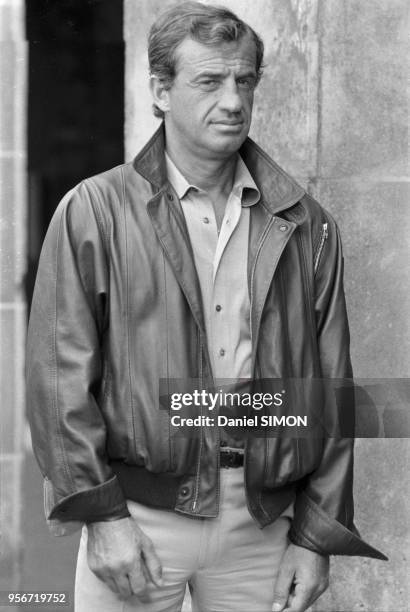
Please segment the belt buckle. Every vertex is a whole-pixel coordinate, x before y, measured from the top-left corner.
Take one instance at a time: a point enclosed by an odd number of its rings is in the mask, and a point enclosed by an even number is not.
[[[220,450],[220,464],[222,468],[228,468],[226,469],[242,467],[243,463],[243,457],[244,453],[239,451],[240,450],[236,451],[231,449],[224,449],[224,448]]]

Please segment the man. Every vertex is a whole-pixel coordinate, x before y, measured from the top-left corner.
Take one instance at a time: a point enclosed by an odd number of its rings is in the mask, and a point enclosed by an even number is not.
[[[300,439],[249,435],[245,427],[240,436],[215,426],[201,426],[195,437],[174,436],[168,413],[160,408],[159,381],[199,379],[205,389],[219,379],[279,379],[350,378],[349,339],[342,280],[343,266],[339,234],[333,219],[248,138],[255,89],[262,72],[263,43],[252,29],[227,10],[187,1],[161,15],[150,31],[149,54],[154,112],[165,121],[133,162],[82,182],[63,199],[52,221],[42,252],[30,322],[28,358],[28,400],[35,452],[45,478],[46,512],[55,529],[68,533],[71,524],[85,524],[77,565],[76,610],[180,610],[188,582],[195,611],[304,611],[328,586],[329,554],[384,556],[359,538],[353,524],[351,438]]]

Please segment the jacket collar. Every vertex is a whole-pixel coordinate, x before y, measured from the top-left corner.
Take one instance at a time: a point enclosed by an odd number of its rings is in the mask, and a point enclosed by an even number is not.
[[[305,190],[282,169],[251,139],[247,137],[239,152],[255,182],[261,194],[261,200],[270,213],[274,215],[293,206],[305,195]],[[164,124],[162,123],[134,160],[133,165],[136,171],[152,184],[156,191],[163,189],[168,185],[165,157],[165,139]],[[302,222],[305,216],[301,210],[295,212],[292,219],[298,224]]]
[[[165,157],[165,138],[164,123],[162,123],[135,158],[133,164],[135,170],[155,187],[157,192],[167,184],[167,177]]]

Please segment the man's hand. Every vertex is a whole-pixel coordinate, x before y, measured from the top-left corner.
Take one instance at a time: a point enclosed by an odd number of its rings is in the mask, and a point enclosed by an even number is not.
[[[162,571],[161,564],[151,541],[134,522],[130,517],[106,522],[96,522],[88,524],[88,535],[87,558],[90,569],[116,593],[124,600],[135,594],[144,599],[148,580],[158,586],[162,586]]]
[[[272,609],[275,612],[303,612],[327,589],[329,580],[329,557],[320,555],[305,548],[290,544],[282,558],[281,565],[274,589],[274,601]]]

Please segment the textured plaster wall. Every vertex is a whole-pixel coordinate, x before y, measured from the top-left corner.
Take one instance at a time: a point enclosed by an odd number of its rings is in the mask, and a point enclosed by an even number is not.
[[[21,500],[22,426],[24,410],[24,392],[23,381],[25,328],[26,324],[24,296],[22,283],[25,266],[25,245],[26,209],[25,195],[26,175],[25,111],[26,93],[26,67],[27,51],[24,39],[24,2],[19,0],[0,0],[0,237],[0,533],[0,590],[18,588],[20,540],[20,514]]]
[[[408,4],[406,0],[226,0],[221,3],[233,9],[262,35],[266,45],[266,73],[257,91],[251,135],[291,174],[297,178],[336,218],[341,228],[345,252],[345,286],[352,333],[352,357],[356,376],[363,378],[390,378],[409,377],[410,363],[409,313],[410,309],[410,205],[409,200],[407,62],[409,55],[408,32]],[[384,551],[391,560],[387,563],[360,558],[334,560],[332,566],[332,586],[314,609],[328,612],[341,611],[404,612],[410,610],[409,583],[410,488],[408,474],[410,451],[408,439],[358,439],[355,471],[356,521],[362,535]],[[172,0],[125,0],[126,74],[126,156],[131,159],[158,124],[150,112],[151,104],[147,86],[146,36],[151,22],[162,8],[173,4]]]

